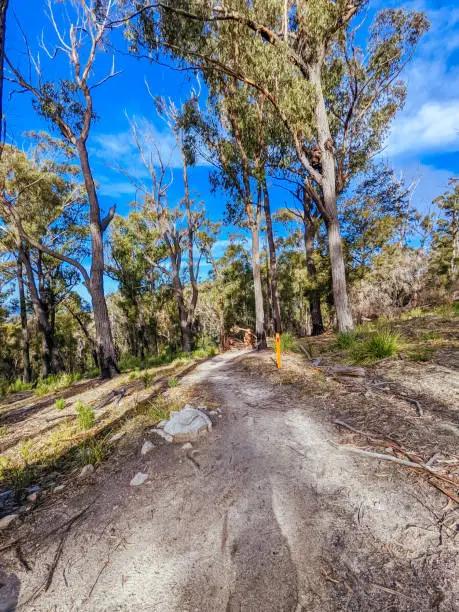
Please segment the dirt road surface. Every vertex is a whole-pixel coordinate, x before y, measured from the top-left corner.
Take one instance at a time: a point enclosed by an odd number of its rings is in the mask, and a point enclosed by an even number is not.
[[[34,550],[23,546],[14,565],[10,549],[2,578],[4,610],[7,590],[11,605],[24,610],[136,610],[166,612],[283,611],[392,611],[459,610],[458,548],[440,523],[448,500],[405,468],[345,453],[331,444],[342,436],[324,411],[326,399],[303,396],[287,385],[278,385],[246,368],[247,352],[223,354],[200,365],[181,385],[204,390],[221,409],[222,417],[212,416],[216,426],[206,439],[194,445],[196,454],[155,439],[155,449],[146,456],[122,456],[95,471],[93,481],[84,488],[69,489],[56,509],[34,514],[34,533],[44,533],[94,502],[63,536],[49,537]],[[146,484],[135,488],[128,484],[138,470],[149,474]],[[44,587],[55,558],[59,559],[47,592]]]

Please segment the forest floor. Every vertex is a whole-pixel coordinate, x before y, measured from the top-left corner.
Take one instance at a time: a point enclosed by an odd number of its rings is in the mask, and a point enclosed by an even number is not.
[[[0,609],[61,610],[243,611],[450,611],[459,609],[459,508],[458,499],[459,463],[459,331],[457,318],[421,317],[397,323],[407,345],[399,356],[366,367],[366,377],[335,377],[311,364],[301,352],[284,355],[282,370],[276,368],[273,352],[234,351],[200,363],[179,366],[182,377],[179,385],[169,388],[161,380],[155,389],[141,389],[127,376],[96,386],[99,401],[117,386],[132,385],[136,388],[113,410],[125,412],[110,421],[127,433],[113,444],[107,458],[85,479],[78,478],[78,468],[62,463],[62,470],[42,478],[43,492],[0,536]],[[207,406],[214,424],[213,431],[188,450],[166,442],[150,431],[154,418],[167,406],[179,407],[187,403]],[[332,334],[302,342],[322,366],[346,363],[346,351],[338,351]],[[15,427],[33,427],[24,423],[51,409],[52,401],[9,421],[8,436],[15,436]],[[356,453],[356,448],[429,466],[435,473]],[[128,484],[138,471],[149,475],[145,483],[135,488]],[[156,447],[146,455],[140,455],[141,444],[149,438]],[[153,392],[164,394],[150,404]],[[107,435],[100,424],[95,434]],[[148,411],[134,409],[146,402]],[[96,403],[94,395],[83,400]]]

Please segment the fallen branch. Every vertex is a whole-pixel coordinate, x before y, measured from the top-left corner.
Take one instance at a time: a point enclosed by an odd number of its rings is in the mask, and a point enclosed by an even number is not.
[[[328,373],[334,374],[340,376],[366,377],[366,372],[364,368],[349,366],[324,366],[317,368],[321,371],[325,371]]]
[[[309,360],[312,361],[312,355],[310,353],[303,345],[299,344],[300,349],[301,349]]]
[[[459,489],[459,483],[449,478],[438,473],[434,469],[423,463],[419,463],[384,454],[353,447],[346,445],[339,445],[329,441],[332,445],[341,450],[380,460],[390,461],[398,464],[427,472],[432,476],[449,484]]]
[[[415,405],[417,410],[418,416],[421,417],[425,414],[422,407],[419,401],[413,398],[408,397],[401,394],[397,394],[398,396],[399,397]]]

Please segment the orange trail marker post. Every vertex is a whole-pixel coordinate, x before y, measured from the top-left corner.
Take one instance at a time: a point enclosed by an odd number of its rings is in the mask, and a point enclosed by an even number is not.
[[[280,333],[276,332],[276,338],[275,336],[276,344],[277,364],[278,369],[282,368],[281,367],[281,350]]]

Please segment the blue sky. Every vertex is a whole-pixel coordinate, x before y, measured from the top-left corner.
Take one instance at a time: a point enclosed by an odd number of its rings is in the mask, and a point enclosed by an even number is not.
[[[425,10],[432,27],[422,41],[414,59],[403,74],[408,86],[407,105],[395,120],[383,156],[409,181],[416,178],[419,182],[414,198],[415,205],[427,212],[431,200],[445,190],[449,177],[459,175],[459,8],[454,0],[416,0],[408,2],[373,0],[370,5],[369,19],[374,10],[391,5]],[[142,169],[132,140],[127,116],[138,121],[154,121],[153,104],[145,85],[146,79],[153,95],[165,95],[177,101],[185,99],[196,80],[191,73],[174,71],[162,66],[138,61],[131,57],[117,54],[115,68],[123,72],[95,91],[95,108],[100,118],[93,126],[89,144],[95,178],[98,182],[101,204],[107,210],[115,201],[119,214],[128,212],[128,203],[135,198],[135,189],[119,168],[120,164],[126,171],[142,178]],[[51,50],[55,41],[45,9],[45,0],[10,0],[7,40],[7,51],[10,57],[24,68],[27,64],[22,36],[16,22],[16,17],[28,39],[33,53],[39,51],[44,69],[51,79],[63,75],[63,61],[50,62],[38,45],[44,30],[46,44]],[[5,101],[8,136],[19,145],[23,142],[22,134],[26,130],[50,129],[49,125],[38,117],[32,108],[30,95],[17,94]],[[211,217],[215,220],[222,218],[226,199],[224,194],[211,195],[208,180],[209,167],[202,165],[192,170],[192,187],[200,199],[204,200]],[[155,133],[162,149],[167,150],[171,143],[170,136],[161,123],[155,120]],[[102,55],[96,64],[99,78],[110,69],[111,57]],[[218,256],[226,245],[228,228],[223,228],[221,239],[214,252]],[[172,197],[180,198],[181,181],[177,176],[172,189]],[[284,196],[275,192],[273,206],[284,206]],[[116,45],[125,48],[120,35]],[[57,11],[63,4],[56,2]]]

